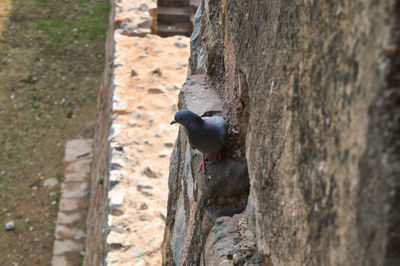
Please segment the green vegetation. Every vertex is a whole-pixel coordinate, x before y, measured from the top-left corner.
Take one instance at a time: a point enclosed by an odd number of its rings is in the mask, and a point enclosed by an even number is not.
[[[99,185],[103,185],[104,179],[104,175],[103,177],[102,175],[98,177],[97,182]]]
[[[61,192],[59,191],[57,191],[55,196],[54,201],[56,202],[55,206],[58,206],[61,198]]]
[[[57,173],[56,175],[56,179],[59,181],[61,181],[62,177],[63,179],[63,174],[61,173]]]
[[[0,250],[0,265],[10,265],[14,262],[20,265],[47,265],[51,259],[53,240],[53,233],[57,210],[51,203],[55,200],[57,205],[60,197],[59,188],[49,198],[49,193],[43,186],[43,181],[40,177],[49,178],[54,176],[60,181],[63,177],[65,141],[72,139],[92,137],[97,105],[97,95],[102,79],[104,64],[104,48],[110,7],[108,0],[70,0],[66,1],[44,0],[0,0],[0,181],[0,194],[1,208],[7,208],[7,213],[0,212],[0,220],[3,224],[10,220],[14,220],[17,226],[15,233],[1,233]],[[29,225],[35,228],[34,234],[27,230],[28,226],[24,221],[27,217],[31,220]]]
[[[57,16],[47,20],[37,20],[37,28],[44,33],[47,41],[47,52],[49,53],[55,49],[60,49],[72,43],[77,44],[82,41],[94,40],[96,37],[105,33],[107,29],[108,24],[101,23],[103,18],[104,13],[108,13],[110,8],[109,4],[104,5],[98,5],[88,12],[87,16],[72,20],[73,19],[66,18],[62,15]],[[76,6],[83,7],[87,4],[81,2]],[[87,46],[88,42],[82,45]]]

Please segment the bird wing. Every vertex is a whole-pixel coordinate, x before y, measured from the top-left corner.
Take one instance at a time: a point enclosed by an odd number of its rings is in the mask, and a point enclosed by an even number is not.
[[[226,121],[221,117],[219,116],[213,116],[211,117],[203,117],[203,121],[204,119],[206,123],[215,129],[218,135],[219,139],[223,146],[227,146],[228,144],[228,134]]]

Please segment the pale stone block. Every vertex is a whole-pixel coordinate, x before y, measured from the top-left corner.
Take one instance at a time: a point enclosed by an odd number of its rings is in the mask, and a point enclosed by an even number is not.
[[[58,184],[58,180],[55,178],[47,178],[49,179],[45,179],[43,184],[45,188],[46,187],[51,188]]]
[[[67,260],[64,256],[53,256],[52,258],[51,265],[54,266],[69,266]]]
[[[79,168],[82,170],[78,172],[66,173],[65,176],[65,181],[63,182],[83,182],[87,180],[88,179],[88,175],[85,167],[83,168]],[[87,166],[87,170],[89,170],[89,163]],[[72,163],[75,164],[75,163],[76,162]],[[79,165],[82,166],[82,164]]]
[[[63,183],[61,186],[62,197],[65,198],[82,198],[86,196],[88,192],[88,185],[85,181],[85,183],[79,183],[76,182],[72,183]]]
[[[62,224],[70,224],[75,222],[82,218],[80,213],[65,214],[64,212],[59,211],[58,214],[57,221],[57,225]]]
[[[66,174],[73,173],[73,174],[78,173],[88,173],[90,170],[91,158],[83,158],[72,162],[69,164],[68,165],[65,170]]]
[[[68,252],[81,252],[83,249],[83,245],[80,243],[75,242],[71,240],[65,240],[63,241],[59,240],[55,240],[53,250],[53,255],[60,255],[64,254]]]
[[[64,160],[68,162],[76,160],[78,156],[88,153],[91,153],[92,149],[91,144],[92,146],[92,139],[78,139],[76,140],[72,140],[67,142],[66,146],[66,150]]]
[[[128,103],[124,102],[116,101],[112,103],[114,104],[113,105],[112,112],[115,113],[123,114],[128,112]]]
[[[109,197],[110,201],[109,202],[109,206],[111,210],[112,211],[119,210],[123,207],[122,206],[124,200],[124,196],[123,192],[117,191],[112,191],[110,192],[109,193]]]
[[[84,204],[83,199],[76,199],[61,197],[61,199],[59,205],[59,210],[62,211],[74,211],[80,209],[78,208]]]
[[[71,238],[75,238],[73,239],[79,240],[83,239],[86,235],[83,231],[83,230],[75,228],[70,228],[67,226],[62,225],[58,225],[56,226],[55,235],[57,239],[62,239],[66,237]]]

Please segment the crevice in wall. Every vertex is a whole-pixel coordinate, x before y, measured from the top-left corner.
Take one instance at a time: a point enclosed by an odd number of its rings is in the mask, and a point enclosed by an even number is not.
[[[243,214],[247,206],[249,191],[249,180],[246,162],[237,155],[230,145],[223,150],[221,158],[206,167],[206,173],[198,170],[203,154],[197,150],[191,148],[184,130],[180,130],[174,151],[171,157],[170,174],[169,178],[170,194],[168,205],[168,216],[164,238],[163,253],[163,262],[169,264],[173,262],[177,265],[203,265],[210,256],[217,256],[221,258],[228,256],[217,251],[212,255],[205,248],[212,229],[216,224],[217,220],[224,216],[227,221],[236,215]],[[207,80],[205,74],[188,76],[179,96],[179,109],[188,109],[196,113],[200,116],[220,115],[223,111],[220,97]],[[235,253],[235,260],[242,259],[241,253],[232,246],[227,246],[230,256],[231,261]],[[235,233],[229,230],[222,237],[230,243],[234,243]],[[242,261],[249,261],[255,251],[253,244],[251,254],[247,255],[247,260],[244,256]],[[211,241],[218,242],[220,237]],[[233,224],[237,222],[235,217]]]

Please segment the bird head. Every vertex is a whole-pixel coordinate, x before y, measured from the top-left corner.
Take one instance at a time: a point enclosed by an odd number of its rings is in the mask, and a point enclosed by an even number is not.
[[[187,109],[184,109],[177,112],[174,119],[170,124],[178,123],[184,126],[189,129],[195,126],[201,125],[203,122],[202,118],[193,112]]]

